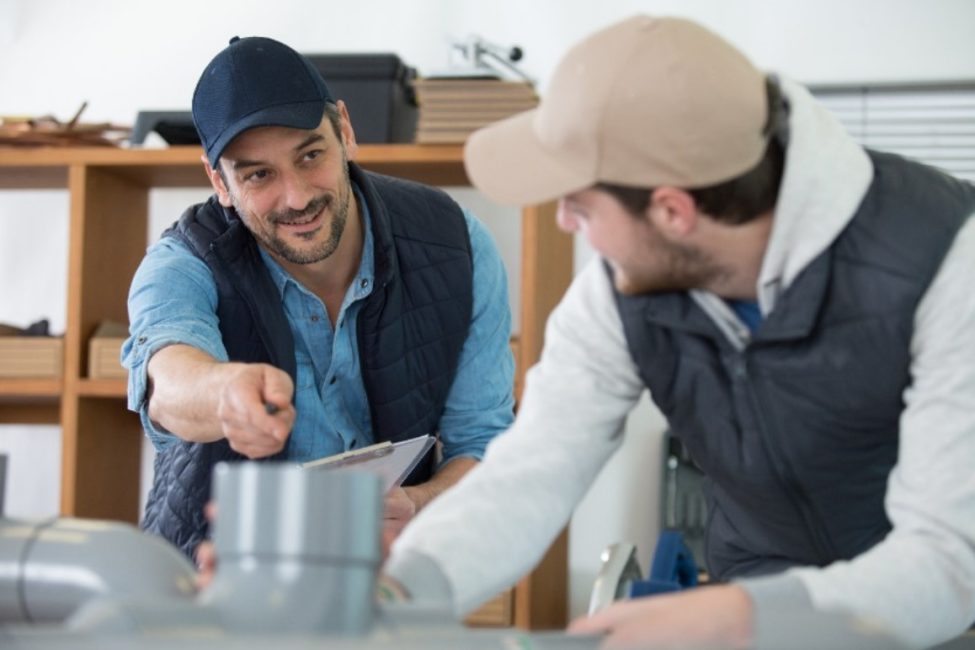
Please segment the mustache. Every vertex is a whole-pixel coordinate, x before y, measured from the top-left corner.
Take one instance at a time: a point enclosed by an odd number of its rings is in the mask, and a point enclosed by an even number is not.
[[[330,207],[333,203],[333,199],[330,195],[324,194],[310,201],[305,208],[298,210],[291,209],[281,212],[276,212],[269,215],[270,221],[276,224],[283,222],[291,222],[306,216],[317,214],[324,208]]]

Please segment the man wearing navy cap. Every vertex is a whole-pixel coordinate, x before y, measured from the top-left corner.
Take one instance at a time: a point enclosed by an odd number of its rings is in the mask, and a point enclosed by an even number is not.
[[[438,432],[442,448],[440,463],[425,462],[386,501],[385,545],[416,512],[478,462],[488,441],[512,422],[513,359],[508,345],[510,322],[505,271],[490,236],[476,219],[439,190],[366,172],[356,166],[357,142],[344,102],[333,99],[323,78],[306,59],[287,46],[265,37],[234,38],[206,67],[193,95],[193,118],[204,148],[203,162],[215,193],[204,203],[192,206],[148,251],[133,280],[129,298],[131,334],[123,349],[123,362],[129,369],[129,407],[138,412],[157,451],[154,480],[143,525],[191,554],[206,536],[204,511],[213,465],[221,460],[278,459],[301,462],[384,441]]]

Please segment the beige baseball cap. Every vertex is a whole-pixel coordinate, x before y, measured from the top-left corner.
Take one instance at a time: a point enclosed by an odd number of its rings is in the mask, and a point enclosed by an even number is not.
[[[737,49],[717,35],[688,19],[636,16],[596,32],[572,48],[556,68],[548,90],[538,107],[486,127],[472,134],[465,147],[465,164],[472,183],[493,199],[503,203],[521,205],[545,202],[600,182],[639,187],[675,186],[688,189],[709,186],[735,177],[757,165],[768,143],[764,130],[767,114],[765,76]]]

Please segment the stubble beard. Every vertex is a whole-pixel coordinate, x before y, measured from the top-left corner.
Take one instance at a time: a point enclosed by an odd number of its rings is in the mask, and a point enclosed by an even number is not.
[[[655,238],[647,254],[658,258],[659,262],[654,270],[644,270],[628,268],[611,260],[615,288],[622,294],[631,295],[688,291],[696,289],[703,289],[713,284],[727,274],[726,270],[703,252],[697,249],[678,245]]]
[[[265,219],[267,226],[263,230],[251,229],[254,235],[263,246],[274,255],[290,263],[300,265],[312,264],[330,257],[337,249],[340,243],[347,223],[352,193],[347,160],[343,154],[343,184],[336,195],[323,194],[311,200],[304,209],[269,213]],[[328,237],[310,249],[298,249],[277,235],[275,225],[284,222],[292,222],[310,215],[315,215],[324,210],[330,212],[332,216],[331,220],[321,226],[329,228]],[[299,234],[298,237],[307,240],[313,240],[320,232],[320,228],[313,231]],[[238,214],[245,214],[236,197],[231,197]]]

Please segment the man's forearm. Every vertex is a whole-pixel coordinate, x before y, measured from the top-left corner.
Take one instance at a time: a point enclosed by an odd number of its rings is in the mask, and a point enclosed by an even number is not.
[[[416,506],[418,512],[438,495],[456,483],[471,469],[479,463],[476,459],[468,457],[458,457],[443,465],[430,480],[419,485],[403,488]]]
[[[217,414],[220,391],[226,380],[227,364],[220,363],[204,352],[187,345],[173,345],[161,349],[153,355],[148,364],[149,387],[147,394],[149,416],[152,421],[181,438],[193,442],[209,442],[223,438]]]
[[[262,363],[219,362],[197,349],[183,345],[174,345],[161,349],[150,359],[148,371],[150,385],[148,411],[150,419],[181,438],[193,442],[210,442],[226,437],[232,449],[250,458],[263,458],[281,451],[294,424],[295,412],[292,402],[294,387],[290,376],[278,368]]]

